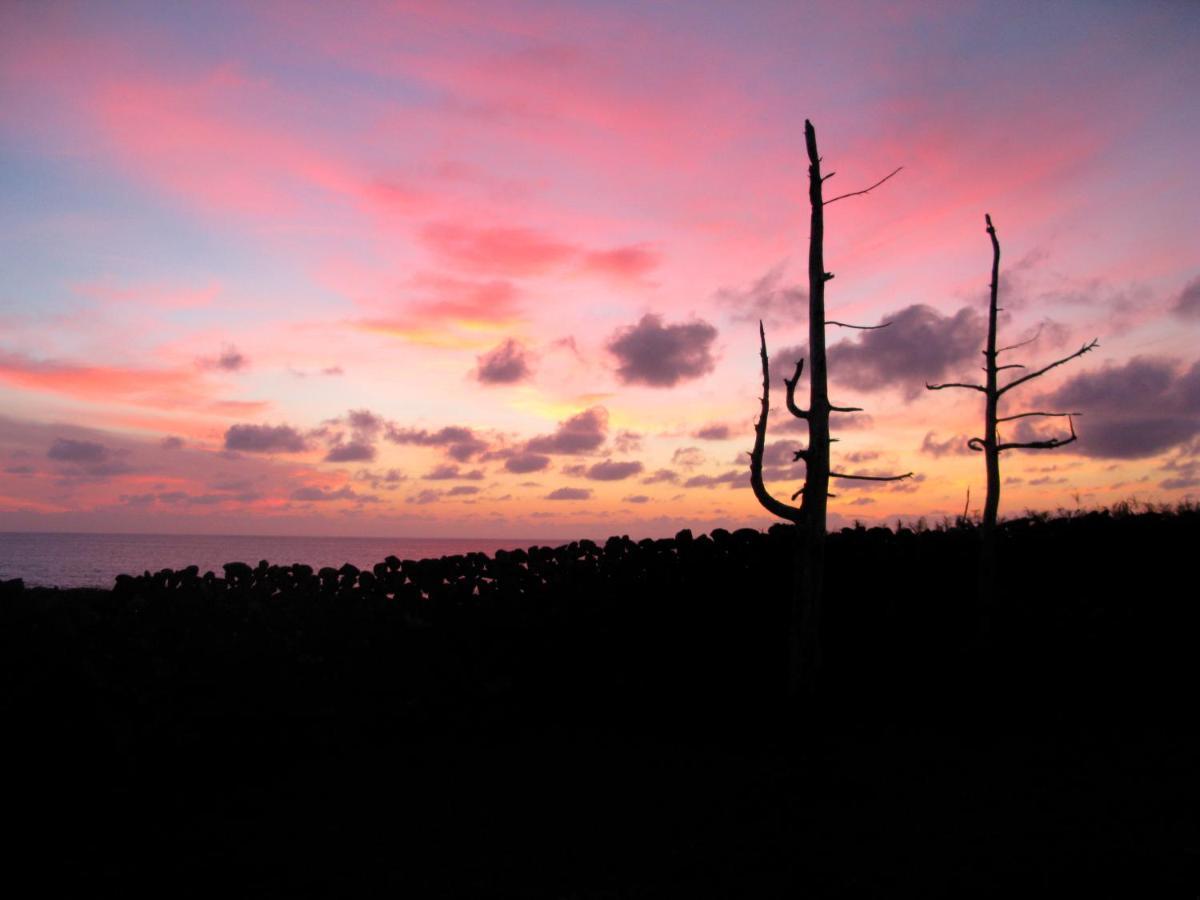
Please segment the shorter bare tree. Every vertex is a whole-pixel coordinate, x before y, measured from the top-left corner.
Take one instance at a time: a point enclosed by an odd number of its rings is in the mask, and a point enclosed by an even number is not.
[[[985,384],[951,383],[925,385],[930,390],[957,388],[979,391],[985,395],[984,436],[969,438],[967,445],[970,449],[984,454],[986,470],[986,492],[981,531],[980,582],[981,625],[986,628],[992,602],[996,573],[996,532],[1001,486],[999,459],[1002,452],[1015,449],[1051,450],[1077,441],[1073,420],[1080,412],[1031,411],[999,416],[999,402],[1010,390],[1035,379],[1055,368],[1092,350],[1099,345],[1095,338],[1073,353],[1040,368],[1022,375],[1003,385],[997,384],[1000,371],[1027,368],[1020,364],[999,365],[999,354],[1017,349],[1032,342],[1037,336],[1010,346],[997,348],[997,328],[1000,245],[990,215],[985,214],[986,229],[993,249],[986,350],[981,351],[985,357]],[[1066,418],[1070,436],[1038,440],[1005,442],[1000,438],[998,426],[1003,423],[1034,417]]]

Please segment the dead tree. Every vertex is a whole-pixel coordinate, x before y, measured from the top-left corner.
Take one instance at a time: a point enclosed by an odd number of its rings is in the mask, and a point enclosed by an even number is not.
[[[985,358],[985,385],[965,383],[925,384],[928,390],[955,388],[979,391],[985,395],[985,424],[983,438],[971,437],[966,444],[971,450],[984,453],[986,472],[986,492],[981,531],[980,580],[981,628],[986,631],[993,603],[996,573],[996,532],[1001,486],[999,463],[1001,453],[1013,449],[1049,450],[1077,441],[1073,420],[1080,412],[1031,411],[999,416],[1000,400],[1011,390],[1037,378],[1054,368],[1083,355],[1099,345],[1095,338],[1073,353],[1038,369],[1021,375],[1002,385],[998,384],[999,372],[1027,368],[1020,364],[999,365],[999,355],[1031,343],[1037,336],[1010,346],[997,348],[997,328],[1000,245],[990,215],[985,214],[986,230],[990,238],[993,250],[989,302],[987,344],[982,353]],[[1066,417],[1070,436],[1039,440],[1004,442],[999,434],[998,424],[1034,417]]]
[[[839,200],[868,193],[896,174],[898,169],[866,189],[823,200],[823,183],[835,174],[822,175],[813,125],[805,120],[805,135],[809,166],[809,194],[811,218],[808,266],[809,300],[809,406],[804,410],[796,404],[795,392],[804,370],[804,359],[798,360],[792,378],[784,378],[787,410],[808,425],[808,445],[795,452],[795,461],[805,461],[805,483],[790,498],[803,497],[798,507],[774,498],[764,485],[763,464],[769,407],[770,375],[764,327],[760,321],[760,349],[763,384],[760,413],[755,429],[755,444],[750,454],[751,484],[756,498],[767,511],[797,525],[796,579],[792,599],[789,633],[789,693],[814,690],[821,663],[821,621],[827,511],[830,478],[878,481],[894,481],[910,477],[912,473],[890,476],[850,474],[830,469],[830,414],[859,412],[862,408],[831,405],[828,393],[825,329],[827,325],[857,328],[877,328],[886,326],[854,326],[825,319],[824,285],[835,276],[826,270],[823,256],[824,208]]]

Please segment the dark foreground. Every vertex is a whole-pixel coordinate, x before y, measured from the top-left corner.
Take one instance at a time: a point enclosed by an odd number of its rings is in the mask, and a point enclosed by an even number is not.
[[[420,562],[392,560],[368,572],[232,566],[221,579],[184,571],[121,581],[113,592],[0,589],[4,748],[5,872],[34,874],[43,888],[68,880],[101,891],[287,896],[302,891],[447,897],[545,897],[1009,895],[1045,889],[1194,897],[1200,884],[1200,734],[1194,714],[1200,620],[1192,578],[1200,514],[1175,512],[1010,522],[1002,546],[1001,608],[987,640],[977,638],[972,611],[976,533],[968,528],[924,532],[848,531],[830,537],[825,683],[817,699],[797,709],[782,693],[791,536],[785,529],[635,543],[624,540]]]

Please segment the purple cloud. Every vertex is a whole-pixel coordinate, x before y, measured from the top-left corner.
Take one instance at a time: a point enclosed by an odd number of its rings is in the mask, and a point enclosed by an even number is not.
[[[525,449],[527,453],[552,454],[574,454],[585,453],[596,449],[604,442],[608,427],[608,412],[603,406],[594,406],[560,423],[554,434],[536,437],[527,442]]]
[[[692,437],[701,440],[708,440],[715,441],[728,439],[731,435],[731,431],[728,425],[724,424],[714,423],[703,427],[692,433]]]
[[[230,427],[225,434],[224,445],[226,450],[256,453],[274,453],[278,452],[291,453],[307,450],[307,443],[304,438],[296,429],[286,425],[273,426],[267,425],[238,424]]]
[[[829,378],[833,384],[868,391],[896,388],[909,401],[923,394],[925,381],[938,381],[976,363],[986,335],[986,324],[981,314],[969,307],[947,317],[928,305],[913,305],[882,317],[882,321],[891,323],[886,327],[863,332],[857,337],[828,347]],[[771,363],[774,384],[793,373],[797,360],[808,356],[807,346],[785,347],[774,354]],[[803,406],[808,394],[802,392],[799,400]],[[837,424],[845,428],[840,416]]]
[[[1200,319],[1200,275],[1186,284],[1173,304],[1172,311],[1179,316],[1187,318]]]
[[[95,442],[58,438],[54,442],[46,454],[48,458],[58,461],[85,464],[92,464],[103,463],[109,460],[111,456],[111,451],[103,445]]]
[[[589,499],[592,493],[591,489],[567,487],[564,487],[554,490],[543,499],[557,501],[582,500]]]
[[[548,467],[551,461],[549,457],[541,454],[525,452],[516,454],[507,458],[504,465],[505,469],[511,472],[521,474],[543,470]]]
[[[1077,375],[1055,390],[1036,398],[1027,408],[1078,411],[1084,414],[1077,424],[1080,440],[1070,446],[1070,451],[1093,457],[1135,459],[1154,455],[1189,440],[1200,433],[1200,360],[1182,372],[1175,361],[1155,357],[1136,357],[1123,364]],[[1025,427],[1018,431],[1018,439],[1041,433],[1041,429]]]
[[[935,458],[940,458],[947,455],[967,455],[972,452],[967,446],[968,437],[964,435],[955,435],[943,440],[938,440],[933,431],[929,431],[925,435],[919,451]]]
[[[717,336],[717,329],[703,320],[664,326],[660,316],[646,313],[636,325],[618,330],[608,342],[607,348],[618,360],[617,376],[624,384],[641,384],[654,387],[671,387],[684,380],[697,378],[711,371],[715,363],[711,353],[712,345]]]
[[[293,500],[308,502],[325,502],[343,499],[359,499],[360,495],[356,494],[348,485],[336,490],[329,490],[313,486],[305,486],[294,490],[289,497]]]
[[[643,470],[643,463],[635,461],[617,461],[605,460],[591,466],[586,473],[586,477],[591,480],[606,481],[622,480],[637,474]]]
[[[388,424],[383,438],[393,443],[401,445],[435,446],[443,448],[450,457],[460,462],[466,462],[488,448],[488,443],[477,436],[472,429],[460,426],[448,426],[432,432],[424,429],[401,428]]]
[[[485,384],[510,384],[518,382],[526,378],[531,374],[530,355],[526,349],[514,339],[509,338],[487,353],[477,358],[476,379]]]
[[[356,442],[334,444],[325,455],[325,461],[331,462],[373,461],[376,456],[376,449],[371,444]]]

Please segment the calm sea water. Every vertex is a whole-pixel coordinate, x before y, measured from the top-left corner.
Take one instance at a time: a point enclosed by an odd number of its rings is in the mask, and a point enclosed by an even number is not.
[[[67,587],[112,587],[117,574],[182,568],[195,563],[202,573],[209,570],[222,574],[222,564],[238,560],[253,565],[264,559],[273,564],[304,563],[315,567],[340,565],[349,562],[364,569],[392,554],[402,559],[418,559],[473,552],[493,553],[497,549],[563,544],[562,540],[479,538],[376,538],[51,533],[0,533],[0,580],[23,578],[27,585]]]

